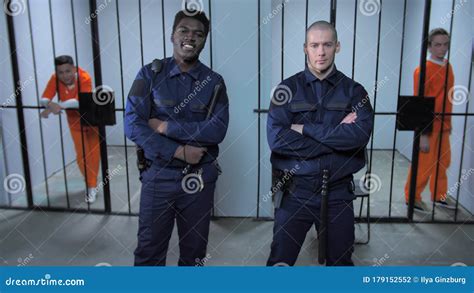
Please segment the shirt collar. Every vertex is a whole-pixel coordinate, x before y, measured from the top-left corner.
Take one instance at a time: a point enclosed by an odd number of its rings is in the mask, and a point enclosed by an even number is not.
[[[187,72],[192,78],[196,80],[199,79],[199,75],[202,70],[202,63],[198,60],[194,67],[190,70]],[[173,77],[178,75],[183,74],[181,71],[174,58],[171,58],[170,65],[169,77]]]
[[[338,71],[335,64],[334,65],[332,70],[329,74],[324,80],[326,80],[333,85],[337,82],[337,73]],[[314,81],[319,80],[309,69],[307,65],[306,64],[304,72],[307,84],[308,83],[310,83]]]
[[[447,61],[445,58],[443,61],[439,61],[435,59],[430,56],[427,60],[432,62],[433,63],[437,64],[441,66],[442,66],[446,65]]]

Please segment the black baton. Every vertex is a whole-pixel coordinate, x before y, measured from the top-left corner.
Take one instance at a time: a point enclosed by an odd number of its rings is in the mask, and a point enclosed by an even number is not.
[[[206,116],[206,120],[208,120],[212,114],[214,110],[215,106],[217,102],[217,98],[218,98],[221,86],[221,83],[218,83],[214,88],[212,97],[208,107],[208,111]],[[189,164],[183,169],[182,173],[184,174],[187,174],[191,168],[191,164]]]
[[[318,233],[319,246],[318,255],[318,260],[319,264],[324,264],[326,261],[327,239],[327,233],[328,235],[327,229],[328,223],[327,225],[328,211],[328,186],[329,172],[326,168],[323,171],[322,185],[321,194],[320,220],[320,227]]]

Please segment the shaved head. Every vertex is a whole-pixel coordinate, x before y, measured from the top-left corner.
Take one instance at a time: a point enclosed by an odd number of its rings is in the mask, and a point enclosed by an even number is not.
[[[337,42],[338,39],[336,30],[332,24],[326,21],[316,21],[307,28],[306,33],[306,39],[307,41],[307,36],[310,31],[317,30],[329,30],[332,32],[333,36],[333,41]]]

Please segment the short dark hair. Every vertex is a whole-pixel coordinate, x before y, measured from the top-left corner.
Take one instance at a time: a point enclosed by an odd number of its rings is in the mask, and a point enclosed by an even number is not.
[[[68,55],[62,55],[55,58],[55,66],[58,66],[66,64],[74,65],[74,62],[72,57]]]
[[[305,43],[306,41],[308,32],[311,30],[316,29],[327,29],[332,31],[333,33],[334,39],[337,43],[338,39],[338,37],[337,32],[333,24],[330,23],[326,21],[317,21],[313,23],[307,28],[306,32]]]
[[[176,28],[181,20],[184,18],[190,18],[195,19],[202,23],[204,26],[204,32],[207,37],[208,31],[209,33],[210,22],[205,13],[206,12],[195,10],[191,10],[185,9],[187,10],[180,10],[175,16],[174,22],[173,25],[173,33],[175,32]]]
[[[441,28],[435,28],[430,31],[428,37],[428,45],[431,46],[433,39],[436,35],[445,35],[449,37],[451,36],[449,34],[445,29]]]

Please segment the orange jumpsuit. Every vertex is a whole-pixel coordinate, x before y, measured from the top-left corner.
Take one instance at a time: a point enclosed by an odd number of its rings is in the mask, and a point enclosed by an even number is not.
[[[451,153],[449,137],[451,129],[451,115],[445,116],[443,120],[439,114],[433,121],[433,129],[429,136],[429,153],[419,152],[419,162],[416,185],[415,202],[421,202],[421,194],[430,180],[431,201],[445,200],[447,191],[447,170],[450,164],[451,157]],[[435,97],[435,112],[443,113],[443,104],[445,104],[444,113],[452,113],[452,104],[448,97],[448,93],[445,94],[446,66],[447,62],[443,65],[438,64],[428,59],[426,66],[425,96],[430,97]],[[454,77],[451,65],[448,66],[448,79],[447,88],[449,94],[449,89],[453,88],[454,82]],[[419,79],[420,68],[418,67],[414,73],[414,95],[418,95]],[[408,178],[405,187],[405,193],[406,203],[409,199],[409,192],[411,173],[411,165],[408,174]],[[439,168],[437,179],[436,177],[436,169]],[[440,151],[440,158],[438,161],[438,155]],[[435,184],[437,185],[435,194]],[[440,138],[442,140],[440,145]]]
[[[97,185],[97,178],[99,167],[100,156],[99,137],[98,127],[91,127],[83,126],[81,132],[80,115],[78,110],[68,110],[66,111],[68,123],[74,144],[76,153],[76,157],[79,168],[83,176],[87,178],[87,188],[95,188]],[[56,75],[53,73],[46,87],[42,96],[50,100],[58,93],[59,101],[63,102],[72,99],[78,100],[78,87],[77,76],[74,88],[69,88],[64,84],[58,80],[59,92],[56,88]],[[80,92],[92,92],[92,83],[90,75],[85,71],[78,67],[78,73],[80,84]]]

